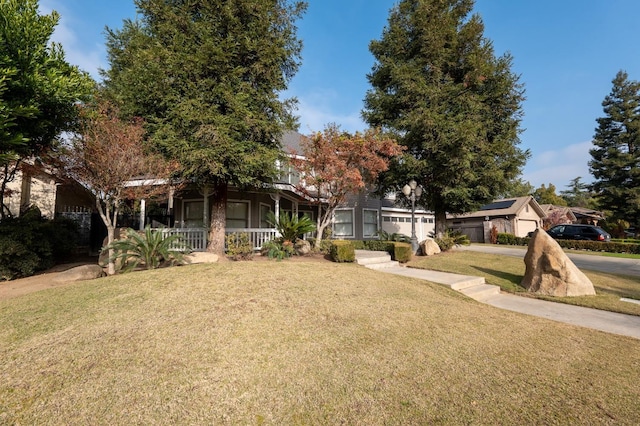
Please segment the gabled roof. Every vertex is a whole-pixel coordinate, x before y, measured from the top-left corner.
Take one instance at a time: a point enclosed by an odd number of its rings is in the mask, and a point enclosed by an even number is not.
[[[540,206],[545,213],[548,218],[554,211],[558,211],[562,214],[566,215],[568,219],[574,222],[577,220],[576,217],[572,211],[572,208],[564,206],[560,206],[551,204],[541,204]]]
[[[283,149],[286,153],[290,153],[292,151],[299,153],[302,151],[301,144],[300,146],[301,141],[305,136],[295,131],[285,131],[282,136],[282,141],[281,139]]]
[[[528,205],[532,207],[538,214],[542,218],[546,217],[546,214],[537,202],[532,196],[527,196],[521,197],[496,200],[481,207],[478,211],[464,214],[454,215],[447,215],[447,218],[477,218],[505,216],[516,216]]]
[[[600,220],[605,220],[604,214],[603,212],[591,209],[579,207],[570,207],[571,211],[572,211],[576,218],[588,218]]]

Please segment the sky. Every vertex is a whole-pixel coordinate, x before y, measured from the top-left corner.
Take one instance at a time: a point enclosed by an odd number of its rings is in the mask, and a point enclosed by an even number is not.
[[[509,53],[513,58],[512,71],[519,75],[526,92],[520,148],[530,150],[531,156],[523,170],[522,178],[535,186],[554,184],[558,192],[566,189],[572,179],[579,177],[586,184],[593,180],[588,168],[589,152],[597,118],[603,116],[602,102],[612,89],[612,80],[619,70],[626,70],[631,80],[640,80],[640,46],[637,35],[640,0],[476,0],[474,12],[480,15],[485,25],[485,37],[492,42],[497,56]],[[363,131],[366,127],[360,116],[366,91],[371,88],[366,77],[375,62],[368,49],[370,41],[380,38],[396,0],[308,0],[308,11],[298,23],[298,37],[303,41],[302,64],[285,95],[299,99],[300,132],[306,134],[321,130],[329,123],[335,123],[348,131]],[[98,69],[106,69],[105,28],[120,29],[125,18],[135,18],[136,12],[133,0],[39,0],[43,14],[55,9],[62,17],[52,39],[62,44],[67,60],[99,79]]]

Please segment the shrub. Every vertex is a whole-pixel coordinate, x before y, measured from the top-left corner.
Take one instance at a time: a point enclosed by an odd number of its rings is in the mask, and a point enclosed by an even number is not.
[[[491,244],[497,244],[498,240],[498,230],[496,226],[492,226],[491,230],[490,231],[490,240]]]
[[[346,262],[355,262],[355,250],[353,244],[349,241],[340,240],[336,240],[332,242],[330,253],[332,260],[339,263]]]
[[[267,254],[267,256],[271,259],[281,260],[293,256],[295,252],[294,244],[287,240],[275,239],[270,241],[263,244],[262,248],[262,252]]]
[[[160,230],[151,230],[150,226],[147,226],[142,234],[132,229],[127,229],[125,238],[115,241],[103,250],[113,249],[115,253],[111,261],[121,260],[123,272],[127,272],[137,268],[140,264],[144,265],[146,269],[155,269],[164,265],[172,265],[183,262],[184,252],[190,251],[189,247],[182,242],[182,238],[178,235],[166,235]]]
[[[455,246],[464,245],[470,245],[469,237],[459,231],[447,231],[442,238],[434,238],[434,239],[442,251],[447,251]]]
[[[226,254],[233,260],[251,260],[254,254],[253,249],[253,244],[251,241],[248,233],[242,232],[240,233],[231,233],[226,236]]]
[[[497,237],[497,244],[510,245],[528,245],[530,238],[528,237],[518,237],[512,234],[506,233],[499,233]]]
[[[38,271],[48,269],[57,262],[67,259],[75,250],[78,237],[77,228],[74,222],[67,219],[48,220],[43,218],[38,208],[32,207],[23,213],[20,217],[3,219],[0,223],[0,280],[8,280],[32,275]]]
[[[389,233],[383,230],[379,230],[378,235],[380,236],[380,240],[385,241],[391,241],[409,243],[411,242],[411,238],[408,236],[404,234],[398,233]]]
[[[401,263],[405,263],[411,260],[412,254],[412,249],[411,245],[407,243],[397,242],[393,242],[392,245],[393,251],[392,255],[392,259],[397,261]]]

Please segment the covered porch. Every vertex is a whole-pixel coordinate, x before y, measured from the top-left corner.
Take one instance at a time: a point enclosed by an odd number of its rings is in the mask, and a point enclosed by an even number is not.
[[[278,233],[267,220],[268,213],[273,212],[277,219],[284,213],[309,217],[315,222],[317,215],[317,207],[295,191],[294,186],[284,184],[267,191],[242,191],[233,187],[228,188],[226,215],[225,234],[247,233],[255,250],[260,250],[263,244],[278,237]],[[160,230],[167,235],[180,235],[193,251],[206,251],[210,218],[212,192],[205,188],[188,188],[177,194],[171,193],[164,203],[149,203],[145,200],[140,200],[139,229],[143,229],[147,225]]]

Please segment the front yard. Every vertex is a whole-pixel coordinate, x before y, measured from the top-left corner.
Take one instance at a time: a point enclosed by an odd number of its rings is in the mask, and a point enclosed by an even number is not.
[[[521,258],[471,251],[454,251],[428,257],[416,257],[407,265],[412,267],[484,277],[487,283],[500,286],[503,291],[518,293],[524,296],[534,297],[519,285],[525,272],[525,265]],[[569,297],[554,297],[534,296],[542,299],[581,306],[640,316],[640,304],[619,301],[621,297],[640,300],[640,278],[585,270],[581,270],[592,282],[596,291],[597,296]]]
[[[0,423],[129,424],[538,424],[638,424],[640,420],[640,341],[495,309],[468,299],[442,286],[373,271],[352,264],[285,262],[230,262],[138,272],[65,286],[0,301]]]

